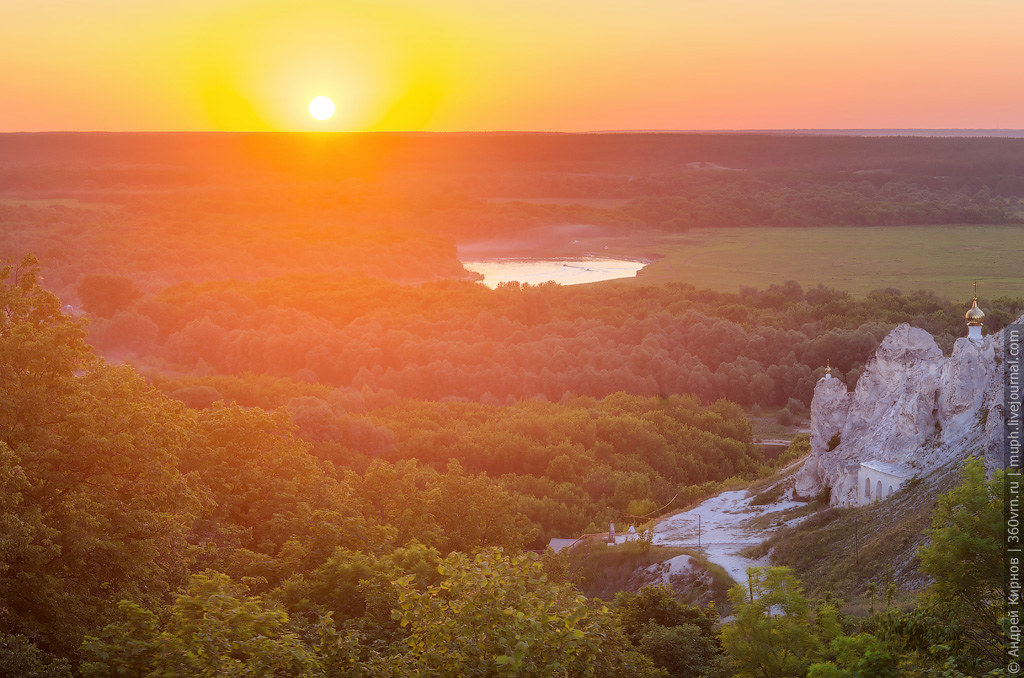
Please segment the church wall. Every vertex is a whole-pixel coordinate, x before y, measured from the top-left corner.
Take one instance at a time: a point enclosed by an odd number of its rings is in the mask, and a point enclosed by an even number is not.
[[[861,466],[858,471],[857,486],[857,504],[863,505],[886,498],[899,489],[909,478],[891,474]]]

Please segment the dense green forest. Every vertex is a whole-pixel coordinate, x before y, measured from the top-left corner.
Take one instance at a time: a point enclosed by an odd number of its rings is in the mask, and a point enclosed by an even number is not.
[[[810,601],[784,567],[753,572],[749,589],[738,587],[730,594],[735,621],[718,628],[715,612],[682,605],[664,588],[621,594],[609,605],[585,598],[573,587],[557,557],[537,561],[516,553],[544,529],[572,527],[580,513],[647,509],[630,503],[652,491],[644,482],[693,482],[758,471],[743,411],[724,401],[705,407],[689,398],[578,397],[556,404],[534,401],[505,406],[460,402],[422,402],[272,379],[221,378],[210,383],[272,404],[290,395],[283,410],[221,403],[197,410],[160,393],[129,367],[109,365],[90,351],[83,323],[62,313],[57,298],[39,286],[38,265],[31,257],[0,271],[0,457],[0,554],[0,666],[8,676],[218,675],[723,675],[922,675],[944,666],[948,676],[991,668],[1000,656],[998,610],[987,604],[1000,579],[998,536],[1002,476],[986,482],[980,462],[966,467],[966,483],[939,503],[931,545],[920,556],[935,581],[915,607],[858,620],[842,616],[835,600]],[[346,439],[375,440],[378,459],[346,468]],[[986,566],[948,567],[968,547]],[[165,383],[161,386],[195,392],[213,386]]]
[[[581,223],[605,233],[682,232],[694,227],[1019,223],[1024,199],[1024,140],[814,137],[773,135],[0,135],[0,357],[0,676],[337,675],[872,676],[985,674],[999,655],[995,532],[1003,481],[967,464],[963,485],[939,502],[920,567],[935,582],[924,591],[887,593],[884,608],[851,616],[834,594],[812,600],[786,568],[760,570],[719,609],[682,604],[668,588],[646,588],[595,601],[583,595],[578,555],[536,555],[551,539],[622,527],[772,474],[806,450],[798,444],[774,460],[756,445],[749,415],[801,418],[826,364],[852,386],[881,338],[899,322],[926,328],[946,351],[963,332],[964,300],[883,288],[861,298],[824,285],[784,284],[730,293],[636,280],[577,286],[504,284],[489,290],[460,265],[456,244],[523,241],[543,251],[552,230]],[[1024,297],[981,298],[989,334],[1024,313]],[[650,555],[651,544],[643,539],[605,551],[619,564]]]
[[[708,404],[722,397],[745,406],[780,407],[795,399],[806,404],[827,360],[853,385],[872,347],[897,323],[910,322],[931,331],[946,351],[962,332],[962,304],[922,292],[876,291],[863,300],[823,286],[802,289],[794,283],[729,295],[676,284],[643,287],[638,282],[578,287],[508,285],[494,292],[474,283],[457,259],[456,243],[529,241],[538,252],[559,239],[551,231],[576,223],[608,233],[732,226],[996,223],[1019,221],[1024,190],[1024,143],[1017,139],[873,138],[769,135],[618,134],[596,135],[42,135],[0,135],[0,255],[15,261],[31,251],[40,256],[45,284],[78,314],[89,314],[89,340],[106,358],[133,362],[147,372],[195,376],[261,374],[345,388],[387,390],[410,399],[465,398],[492,405],[541,396],[554,403],[567,394],[601,398],[619,391],[648,396],[691,395]],[[982,299],[991,332],[1024,311],[1019,298]]]
[[[254,674],[314,675],[325,666],[387,666],[389,673],[444,660],[419,655],[411,638],[445,632],[429,618],[443,612],[400,604],[428,605],[436,585],[447,591],[494,582],[479,595],[507,596],[518,605],[530,601],[559,622],[537,633],[566,633],[564,649],[529,661],[589,666],[598,643],[593,633],[619,633],[607,610],[556,584],[515,554],[545,528],[576,529],[581,513],[603,521],[609,508],[643,497],[659,463],[668,484],[692,472],[712,481],[754,465],[749,426],[738,407],[725,403],[706,409],[683,397],[660,403],[624,394],[609,400],[505,408],[465,407],[453,425],[477,430],[449,454],[469,466],[421,450],[444,450],[455,438],[440,403],[392,402],[386,410],[396,423],[389,452],[358,473],[324,457],[348,455],[330,429],[344,424],[323,399],[307,394],[289,400],[289,411],[222,404],[198,411],[159,393],[129,367],[110,366],[90,351],[82,323],[60,313],[58,299],[40,287],[34,259],[2,269],[2,349],[3,569],[0,575],[1,627],[12,667],[47,664],[57,676],[68,659],[86,675],[114,675],[123,670],[221,675],[221,662],[242,663]],[[488,443],[516,432],[524,452],[534,449],[532,462],[498,476],[511,462]],[[643,658],[626,649],[607,658],[607,672]],[[192,646],[206,627],[216,647],[238,647],[233,655]],[[650,437],[648,450],[626,449],[631,438]],[[391,619],[396,600],[409,619]],[[516,593],[503,590],[512,580],[525,588]],[[130,636],[150,649],[124,645]],[[351,394],[347,406],[357,409],[359,394]],[[513,625],[510,638],[524,638]]]
[[[794,284],[738,294],[713,293],[683,285],[576,287],[507,285],[494,291],[469,282],[446,281],[411,287],[376,280],[294,276],[255,282],[185,284],[116,308],[109,307],[90,324],[91,341],[108,355],[131,356],[142,364],[201,375],[258,373],[351,388],[389,389],[407,398],[434,399],[457,396],[491,404],[538,396],[554,401],[569,393],[601,397],[620,391],[652,396],[686,393],[708,402],[723,397],[743,405],[782,406],[792,397],[809,404],[812,389],[828,361],[853,385],[864,363],[884,335],[898,322],[909,322],[933,332],[946,351],[963,331],[962,306],[926,293],[907,295],[884,289],[861,300],[823,287],[805,290]],[[1000,329],[1024,310],[1021,298],[986,300],[988,332]],[[107,287],[129,289],[130,280],[107,280]],[[101,310],[86,297],[85,310]]]

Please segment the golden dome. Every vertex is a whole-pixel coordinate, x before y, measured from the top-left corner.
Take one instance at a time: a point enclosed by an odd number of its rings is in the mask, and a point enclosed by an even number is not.
[[[981,326],[985,317],[984,313],[977,305],[977,297],[973,301],[972,306],[965,314],[965,318],[967,321],[968,326]]]

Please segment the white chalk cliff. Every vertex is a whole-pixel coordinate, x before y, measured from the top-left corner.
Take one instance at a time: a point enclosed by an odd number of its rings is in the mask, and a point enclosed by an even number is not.
[[[983,456],[989,469],[1003,465],[1002,434],[1004,418],[1003,405],[1002,332],[976,339],[958,338],[950,357],[944,357],[929,332],[902,323],[885,338],[867,364],[852,393],[841,380],[828,375],[817,382],[811,405],[811,455],[798,473],[795,494],[809,499],[826,487],[830,487],[833,506],[855,506],[863,500],[858,494],[858,470],[861,462],[876,461],[902,466],[912,473],[925,474],[941,466],[958,463],[968,455]]]

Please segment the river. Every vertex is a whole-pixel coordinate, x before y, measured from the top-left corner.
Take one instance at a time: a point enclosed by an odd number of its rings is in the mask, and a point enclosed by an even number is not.
[[[499,283],[516,281],[521,283],[538,284],[551,281],[564,285],[580,284],[620,278],[634,277],[638,271],[645,266],[645,262],[596,257],[594,258],[566,258],[544,259],[506,258],[485,259],[461,262],[466,269],[482,274],[484,284],[492,288],[496,287]]]

